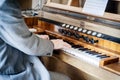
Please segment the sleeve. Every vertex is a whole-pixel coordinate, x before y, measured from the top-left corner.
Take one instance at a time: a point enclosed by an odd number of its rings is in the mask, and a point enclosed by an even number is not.
[[[20,15],[22,15],[18,12],[20,12],[20,10],[15,8],[15,7],[10,6],[6,6],[2,5],[6,8],[5,9],[1,8],[0,11],[0,38],[2,39],[8,44],[16,48],[25,53],[29,55],[42,56],[48,55],[52,55],[53,48],[53,44],[52,42],[48,40],[44,40],[38,37],[34,34],[29,31],[27,26],[24,21]],[[7,9],[8,7],[8,11]]]

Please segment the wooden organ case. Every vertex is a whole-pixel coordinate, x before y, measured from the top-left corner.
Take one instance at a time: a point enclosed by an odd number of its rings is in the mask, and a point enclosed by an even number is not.
[[[120,65],[119,61],[120,55],[120,0],[109,0],[108,5],[106,9],[106,11],[103,16],[100,16],[89,14],[82,12],[83,6],[85,2],[85,0],[48,0],[46,4],[44,5],[43,9],[39,14],[39,20],[38,25],[33,27],[33,28],[38,29],[36,33],[41,34],[46,34],[50,35],[51,39],[62,39],[66,41],[72,45],[72,49],[68,49],[58,50],[54,51],[54,53],[52,57],[43,57],[42,60],[45,65],[49,70],[61,72],[71,77],[72,80],[120,80]]]

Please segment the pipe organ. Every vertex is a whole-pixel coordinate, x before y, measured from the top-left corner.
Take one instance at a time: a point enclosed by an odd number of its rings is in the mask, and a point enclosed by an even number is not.
[[[120,64],[119,62],[120,56],[120,10],[119,5],[120,7],[120,1],[118,0],[109,0],[107,5],[106,10],[103,16],[99,16],[82,12],[83,6],[86,0],[48,0],[47,2],[39,13],[37,19],[39,19],[39,23],[33,26],[32,27],[37,30],[36,31],[35,33],[40,34],[47,34],[49,35],[51,39],[62,39],[72,45],[72,49],[68,49],[58,50],[54,51],[53,57],[51,58],[43,58],[43,62],[45,63],[46,67],[49,66],[48,68],[52,70],[56,70],[60,72],[63,72],[69,76],[74,80],[119,80],[120,78]],[[62,69],[56,68],[52,69],[53,65],[61,68]],[[55,63],[54,59],[55,60],[60,63],[60,64]],[[68,64],[70,69],[66,69],[66,65],[68,68]],[[79,71],[77,72],[74,71],[74,68]],[[73,73],[77,75],[76,76],[74,75],[73,77]],[[68,72],[64,70],[68,70],[69,71]],[[29,25],[29,21],[27,24]],[[59,60],[63,62],[58,61]],[[63,66],[60,65],[63,64]],[[65,66],[64,68],[62,67]]]

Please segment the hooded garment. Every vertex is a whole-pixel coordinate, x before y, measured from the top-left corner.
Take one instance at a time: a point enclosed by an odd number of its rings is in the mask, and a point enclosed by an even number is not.
[[[0,0],[0,80],[50,80],[50,77],[48,72],[36,56],[51,56],[52,54],[53,49],[53,45],[51,41],[47,40],[45,40],[41,39],[34,34],[29,31],[28,28],[25,23],[23,18],[22,17],[19,5],[17,0]]]

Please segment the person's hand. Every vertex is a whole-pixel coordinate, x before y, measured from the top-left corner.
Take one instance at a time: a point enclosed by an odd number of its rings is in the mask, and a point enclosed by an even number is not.
[[[45,39],[49,40],[49,36],[47,35],[36,35],[39,37],[43,39]]]
[[[71,45],[66,42],[62,41],[64,40],[58,39],[53,39],[55,40],[50,40],[52,41],[54,45],[54,49],[62,49],[71,48]]]

